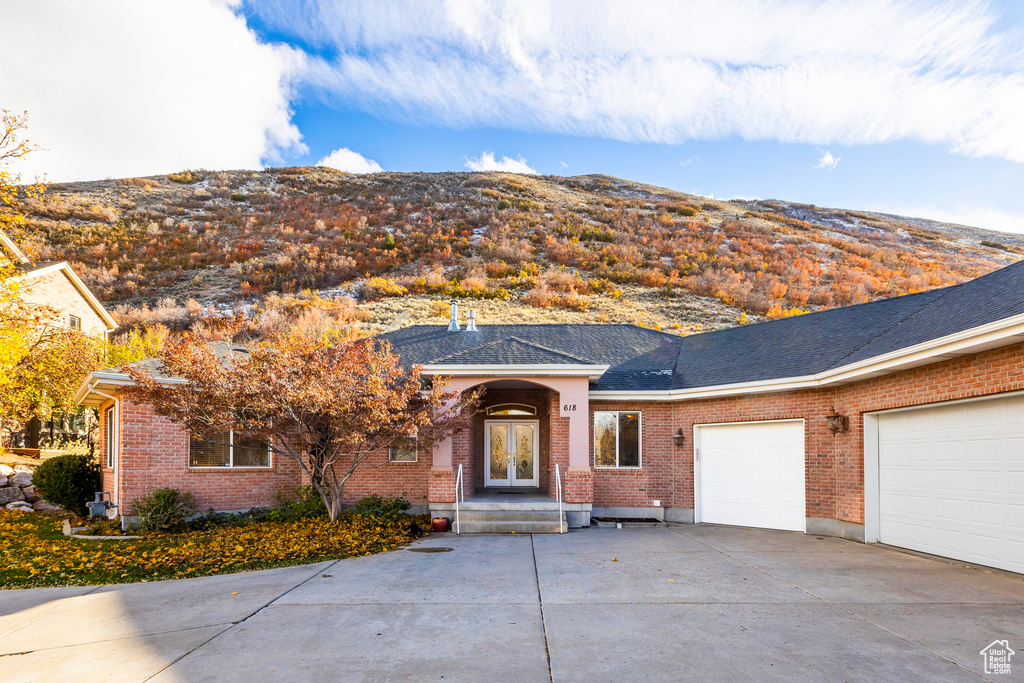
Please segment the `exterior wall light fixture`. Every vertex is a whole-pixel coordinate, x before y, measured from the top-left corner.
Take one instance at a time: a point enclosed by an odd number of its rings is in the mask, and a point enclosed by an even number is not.
[[[676,433],[672,435],[673,444],[678,447],[682,446],[685,441],[685,435],[681,426]]]
[[[829,430],[832,434],[846,432],[848,428],[848,418],[836,412],[834,406],[826,416],[827,425]]]

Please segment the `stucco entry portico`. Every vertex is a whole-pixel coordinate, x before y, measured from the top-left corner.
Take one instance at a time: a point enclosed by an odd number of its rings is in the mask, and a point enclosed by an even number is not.
[[[590,379],[605,369],[601,366],[562,366],[555,368],[541,366],[495,369],[488,373],[468,374],[449,377],[448,390],[469,391],[481,386],[485,389],[484,406],[496,401],[488,399],[487,388],[497,386],[502,398],[515,401],[518,393],[531,391],[528,387],[548,390],[547,411],[538,415],[547,438],[541,448],[540,458],[546,458],[547,477],[540,480],[539,487],[550,499],[555,498],[558,485],[555,474],[557,465],[561,480],[563,499],[569,526],[575,527],[589,525],[593,491],[593,473],[590,465],[588,419]],[[483,484],[480,476],[486,455],[482,447],[482,437],[469,431],[446,439],[435,445],[433,450],[428,495],[431,510],[439,514],[448,513],[456,497],[456,482],[459,465],[463,465],[463,495],[470,499]],[[424,375],[444,375],[440,368],[424,368]]]

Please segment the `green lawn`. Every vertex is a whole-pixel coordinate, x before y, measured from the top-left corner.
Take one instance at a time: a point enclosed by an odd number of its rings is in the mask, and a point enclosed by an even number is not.
[[[427,533],[429,518],[398,514],[377,516],[346,512],[335,524],[324,518],[310,518],[291,521],[254,521],[249,523],[212,525],[202,530],[155,534],[139,539],[117,540],[89,540],[68,538],[61,533],[62,517],[0,510],[0,587],[7,588],[84,585],[173,579],[287,566],[389,551]]]

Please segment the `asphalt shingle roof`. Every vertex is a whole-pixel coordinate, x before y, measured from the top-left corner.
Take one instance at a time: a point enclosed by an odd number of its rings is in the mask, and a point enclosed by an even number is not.
[[[477,331],[449,332],[446,326],[414,326],[383,334],[381,338],[389,342],[406,365],[558,364],[609,365],[609,369],[597,384],[611,388],[646,388],[651,386],[642,380],[648,375],[667,387],[680,337],[632,325],[557,325],[481,325]]]
[[[516,337],[512,337],[505,339],[499,339],[437,359],[435,362],[439,364],[558,364],[562,365],[575,364],[588,364],[587,360],[525,341]]]
[[[673,390],[811,375],[866,360],[1016,315],[1024,313],[1024,265],[1022,261],[971,281],[954,286],[784,319],[686,337],[682,339],[672,385]]]
[[[147,372],[150,376],[160,379],[170,379],[174,376],[167,373],[162,361],[156,356],[124,364],[129,367]],[[248,354],[248,348],[243,344],[220,342],[213,342],[210,346],[216,355],[226,362],[228,358],[235,354]],[[114,366],[98,371],[102,373],[123,374],[123,366]]]
[[[606,364],[611,367],[591,389],[596,390],[650,390],[683,389],[811,375],[875,357],[1024,313],[1024,260],[971,281],[946,288],[719,331],[681,337],[630,325],[481,325],[477,332],[448,332],[446,327],[414,326],[382,334],[407,365],[507,364]]]

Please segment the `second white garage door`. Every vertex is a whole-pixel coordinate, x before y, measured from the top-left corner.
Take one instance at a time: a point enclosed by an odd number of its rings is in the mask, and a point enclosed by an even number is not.
[[[1024,573],[1024,395],[1005,397],[878,414],[879,540],[884,543]]]
[[[695,467],[695,520],[700,522],[802,531],[806,529],[805,489],[804,425],[802,420],[787,420],[715,425],[700,425],[695,428],[695,445],[697,452]]]

